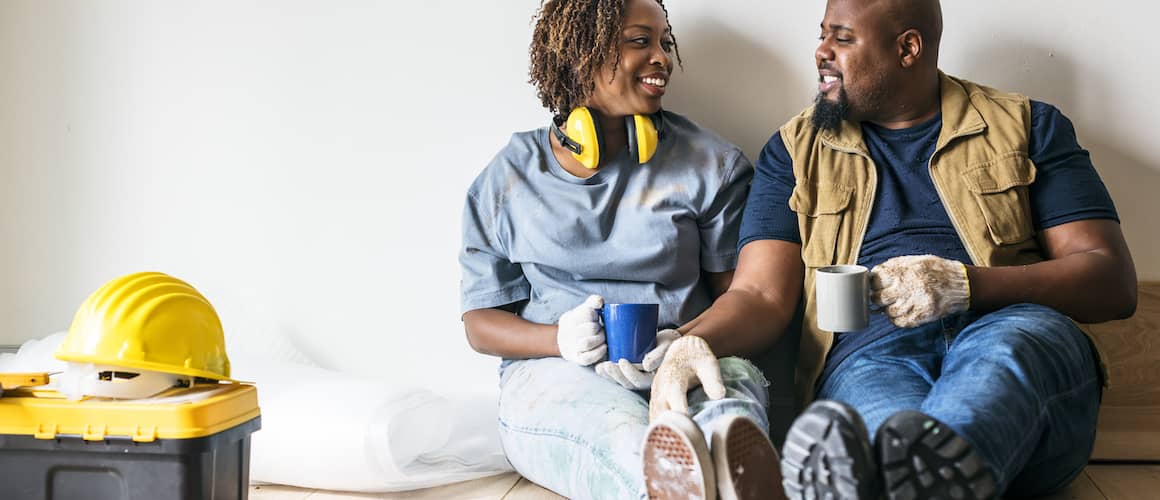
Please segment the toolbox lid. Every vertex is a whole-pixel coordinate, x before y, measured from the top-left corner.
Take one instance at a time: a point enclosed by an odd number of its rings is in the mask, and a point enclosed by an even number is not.
[[[136,442],[150,442],[160,439],[188,439],[209,436],[243,423],[260,415],[256,389],[253,385],[229,383],[215,384],[210,383],[171,389],[150,398],[133,400],[117,400],[105,398],[88,398],[73,402],[55,391],[16,390],[4,392],[0,399],[0,435],[31,435],[38,439],[79,438],[89,441],[100,441],[108,439],[130,439]]]

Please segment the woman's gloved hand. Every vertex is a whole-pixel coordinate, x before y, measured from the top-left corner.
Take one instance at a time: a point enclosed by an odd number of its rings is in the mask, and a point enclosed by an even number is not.
[[[650,421],[655,420],[660,414],[670,410],[688,414],[687,392],[700,384],[710,399],[722,399],[726,393],[718,361],[705,340],[698,336],[688,335],[676,339],[668,349],[667,353],[653,380],[650,401]]]
[[[870,272],[871,301],[875,305],[881,307],[894,325],[904,328],[916,327],[968,309],[970,301],[970,290],[965,265],[960,262],[945,259],[932,255],[894,257],[875,267]]]
[[[657,335],[656,346],[645,355],[639,368],[626,360],[622,359],[617,362],[605,361],[598,364],[595,369],[598,374],[613,381],[630,390],[642,390],[651,388],[653,380],[653,374],[661,364],[670,346],[681,335],[676,329],[663,329]]]
[[[607,352],[607,348],[604,330],[600,322],[600,310],[603,305],[603,298],[598,295],[591,295],[583,303],[560,316],[557,325],[557,344],[562,358],[582,366],[589,366],[604,358]]]

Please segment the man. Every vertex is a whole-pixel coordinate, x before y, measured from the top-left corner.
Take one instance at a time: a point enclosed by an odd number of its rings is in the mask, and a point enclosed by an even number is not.
[[[829,0],[816,53],[820,92],[814,106],[788,122],[769,141],[760,156],[741,231],[741,253],[732,286],[707,312],[682,330],[730,353],[729,338],[780,337],[800,297],[806,309],[795,384],[802,402],[817,399],[792,425],[780,460],[786,493],[792,498],[986,498],[1042,495],[1067,485],[1084,467],[1092,448],[1103,377],[1097,352],[1076,323],[1128,318],[1136,306],[1136,273],[1111,200],[1067,118],[1055,107],[942,74],[937,65],[943,18],[938,0]],[[813,271],[831,264],[858,264],[871,268],[873,315],[866,330],[837,335],[817,329]],[[697,380],[687,361],[665,359],[653,385],[653,413],[683,406],[678,391]]]

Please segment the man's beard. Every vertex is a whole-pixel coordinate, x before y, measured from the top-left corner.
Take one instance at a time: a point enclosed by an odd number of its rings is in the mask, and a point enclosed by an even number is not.
[[[844,88],[840,88],[837,102],[826,99],[824,93],[819,93],[815,100],[815,106],[811,121],[814,126],[822,130],[837,130],[842,121],[846,119],[850,108],[848,97]]]

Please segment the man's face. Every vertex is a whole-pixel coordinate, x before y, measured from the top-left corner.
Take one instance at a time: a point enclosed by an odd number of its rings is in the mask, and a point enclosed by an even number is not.
[[[896,36],[888,26],[884,1],[868,0],[829,0],[821,27],[820,42],[815,54],[819,77],[819,93],[817,97],[814,124],[823,129],[835,129],[844,118],[856,122],[875,119],[883,112],[894,72],[899,68],[898,55],[895,42]]]
[[[596,107],[609,116],[625,116],[635,114],[651,114],[659,111],[673,65],[671,57],[672,39],[664,11],[655,0],[630,0],[626,5],[624,27],[619,36],[618,42],[619,62],[612,61],[595,75],[595,88],[589,104]]]

